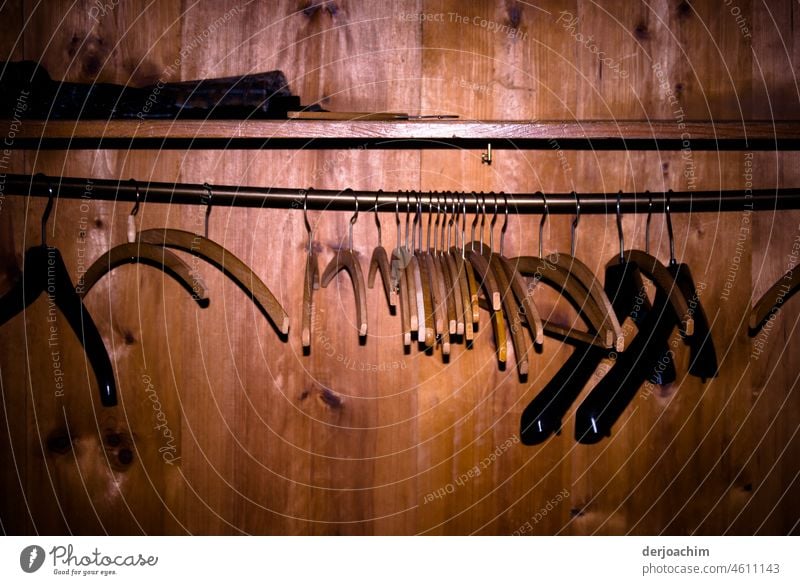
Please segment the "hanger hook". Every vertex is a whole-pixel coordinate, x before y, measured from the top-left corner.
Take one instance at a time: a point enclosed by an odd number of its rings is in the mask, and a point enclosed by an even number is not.
[[[504,222],[501,229],[500,246],[500,255],[503,256],[504,248],[504,244],[506,232],[508,225],[509,214],[508,205],[508,197],[504,192],[500,192],[504,200]]]
[[[576,241],[576,233],[580,218],[581,207],[580,200],[579,196],[577,192],[573,190],[572,193],[575,199],[576,209],[576,214],[571,227],[571,256],[575,257]]]
[[[665,195],[665,211],[668,231],[670,255],[670,266],[673,266],[677,264],[675,256],[674,243],[673,229],[671,217],[670,203],[672,190],[670,189]]]
[[[544,227],[548,218],[549,214],[549,205],[546,196],[544,192],[539,192],[542,198],[543,202],[544,210],[539,226],[539,257],[542,258],[543,256],[543,239]]]
[[[622,192],[621,190],[617,192],[616,211],[616,221],[617,225],[619,242],[620,250],[620,262],[624,262],[624,235],[622,223],[621,202],[621,198]]]
[[[375,198],[374,213],[374,217],[377,228],[378,234],[378,243],[379,247],[382,247],[382,228],[378,213],[379,197],[383,192],[380,188],[376,193]]]
[[[412,191],[414,198],[414,211],[411,230],[412,234],[412,245],[411,249],[413,253],[417,248],[417,224],[419,219],[418,216],[418,208],[416,204],[418,195],[416,191]]]
[[[450,192],[445,192],[443,197],[444,201],[444,216],[442,224],[441,239],[442,254],[446,253],[449,250],[451,242],[452,228],[453,217],[452,213],[448,216],[448,199],[451,194]]]
[[[209,231],[209,217],[211,212],[212,198],[213,197],[212,188],[209,183],[205,182],[203,185],[207,192],[206,202],[206,209],[204,221],[205,234],[205,238],[208,239]]]
[[[355,211],[353,215],[349,221],[349,249],[353,251],[353,228],[358,219],[359,211],[359,204],[357,195],[353,191],[353,190],[349,188],[345,191],[352,193],[355,205]]]
[[[52,184],[48,177],[42,173],[37,173],[36,178],[40,177],[47,183],[48,201],[47,203],[41,219],[41,245],[46,248],[47,245],[47,223],[51,213],[53,204],[53,191]]]
[[[648,255],[650,252],[650,246],[649,242],[650,234],[650,229],[652,214],[652,195],[648,189],[646,192],[648,196],[648,211],[646,220],[645,241],[645,251]]]
[[[396,193],[395,215],[396,223],[396,241],[397,243],[396,245],[399,249],[401,241],[401,229],[400,231],[401,222],[399,212],[399,205],[400,193],[398,190]]]
[[[417,192],[416,196],[417,214],[419,220],[417,224],[418,234],[417,243],[418,241],[418,250],[422,251],[423,241],[422,234],[423,236],[423,215],[422,196],[421,192]],[[429,197],[430,199],[430,192]]]
[[[476,229],[479,219],[480,204],[479,203],[478,194],[473,191],[472,193],[475,200],[475,213],[474,218],[471,225],[471,237],[470,235],[471,243],[471,249],[474,250],[475,234]]]
[[[130,216],[136,216],[139,212],[141,196],[139,185],[136,179],[132,178],[128,181],[134,186],[135,192],[135,203],[130,213]]]
[[[490,221],[489,245],[490,251],[494,249],[494,230],[497,220],[499,207],[498,202],[498,197],[493,191],[489,194],[492,196],[494,204],[494,208],[492,217]]]
[[[410,191],[406,191],[406,208],[405,229],[404,248],[408,249],[409,240],[410,208]]]
[[[466,235],[466,215],[467,217],[466,208],[467,194],[463,191],[461,202],[461,220],[460,224],[461,247],[461,251],[462,259],[465,259],[466,255],[466,249],[465,251],[466,241],[465,243]]]
[[[433,192],[429,192],[428,198],[429,208],[427,227],[427,240],[426,251],[430,254],[431,242],[431,230],[433,222]],[[438,213],[437,215],[436,224],[434,225],[438,225]],[[438,199],[438,193],[437,196]]]

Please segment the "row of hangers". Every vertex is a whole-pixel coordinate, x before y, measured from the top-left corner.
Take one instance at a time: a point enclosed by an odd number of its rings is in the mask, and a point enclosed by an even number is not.
[[[661,385],[675,380],[675,374],[667,343],[676,326],[691,352],[689,374],[705,379],[716,376],[717,362],[710,330],[688,266],[675,258],[669,202],[665,208],[671,256],[667,266],[649,253],[650,213],[648,209],[645,250],[625,249],[618,196],[616,212],[620,251],[606,266],[604,285],[575,255],[576,232],[580,218],[580,198],[575,194],[576,212],[572,223],[570,253],[543,254],[543,229],[549,215],[546,196],[542,194],[545,211],[539,225],[539,255],[508,258],[503,252],[509,212],[505,195],[474,195],[477,212],[471,225],[470,242],[466,242],[467,196],[447,197],[428,214],[427,237],[423,244],[422,206],[419,194],[408,193],[405,202],[405,231],[401,234],[400,197],[395,206],[397,245],[390,255],[383,246],[381,224],[375,207],[378,243],[371,256],[367,282],[371,289],[379,272],[390,309],[399,307],[404,347],[410,347],[414,337],[426,350],[438,346],[446,357],[457,339],[471,346],[482,309],[490,311],[499,364],[507,363],[507,338],[513,346],[520,378],[528,375],[532,346],[541,347],[545,333],[571,342],[579,349],[522,413],[522,441],[533,445],[560,431],[562,419],[602,359],[615,352],[615,363],[576,411],[576,438],[591,443],[606,435],[646,378]],[[103,406],[114,406],[117,401],[113,371],[104,343],[82,300],[105,274],[124,263],[142,263],[159,269],[178,281],[202,309],[210,303],[206,285],[173,250],[185,252],[207,261],[241,287],[285,340],[289,327],[289,316],[263,281],[243,261],[208,237],[208,219],[214,194],[207,183],[205,235],[165,228],[136,231],[135,219],[141,202],[137,183],[136,202],[128,218],[128,241],[111,248],[94,261],[75,287],[58,250],[47,244],[46,227],[54,199],[52,186],[48,185],[48,202],[42,218],[41,244],[25,251],[24,270],[10,290],[0,298],[0,326],[47,292],[83,345],[97,380]],[[302,344],[310,352],[313,291],[328,286],[339,271],[347,271],[353,283],[359,337],[367,335],[366,284],[353,244],[353,228],[359,217],[358,200],[349,223],[348,247],[338,250],[320,275],[306,203],[308,191],[302,208],[308,237],[304,286]],[[542,320],[530,294],[540,282],[567,298],[587,325],[586,333]],[[754,305],[749,322],[752,336],[800,285],[800,275],[790,271]],[[639,331],[627,349],[620,324],[630,317]],[[505,214],[498,251],[494,249],[494,235],[501,197]],[[494,201],[488,242],[484,242],[488,197]],[[645,291],[643,275],[656,287],[652,305]]]

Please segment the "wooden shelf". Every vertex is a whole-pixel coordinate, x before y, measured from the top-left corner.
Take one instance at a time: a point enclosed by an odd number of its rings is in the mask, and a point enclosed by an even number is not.
[[[484,148],[490,141],[493,148],[551,149],[676,150],[688,147],[697,150],[800,150],[800,122],[740,121],[705,122],[701,121],[687,122],[680,126],[674,121],[547,121],[543,122],[509,121],[426,120],[422,121],[208,120],[159,121],[119,120],[50,121],[25,120],[18,124],[13,141],[13,148],[332,148],[360,146],[385,149],[434,148]],[[0,121],[0,128],[9,129],[10,121]]]

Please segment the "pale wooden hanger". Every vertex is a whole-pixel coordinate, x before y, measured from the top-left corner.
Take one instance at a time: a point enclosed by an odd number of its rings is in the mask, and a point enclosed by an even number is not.
[[[263,282],[249,267],[228,250],[208,238],[208,225],[211,203],[211,188],[207,183],[208,195],[205,222],[205,236],[182,230],[164,228],[144,230],[137,234],[137,242],[181,250],[203,259],[221,271],[240,287],[256,305],[269,319],[279,332],[284,335],[288,334],[289,326],[289,318],[283,308],[267,286]]]
[[[431,248],[431,233],[433,214],[432,209],[429,208],[427,228],[427,237],[424,250],[421,246],[420,259],[424,263],[430,284],[432,313],[434,318],[435,334],[437,339],[441,339],[445,330],[446,308],[445,290],[444,283],[435,261]],[[429,201],[432,202],[433,194],[429,192]],[[449,338],[447,344],[447,352],[449,355]],[[422,242],[421,234],[420,236],[420,242]]]
[[[408,257],[401,236],[399,209],[399,194],[398,192],[395,207],[396,233],[396,246],[392,252],[391,269],[392,287],[398,291],[398,297],[400,308],[402,333],[403,343],[404,347],[410,347],[411,341],[411,320],[412,310],[410,306],[409,291],[409,286],[406,277],[406,268],[408,264]]]
[[[368,276],[368,288],[373,289],[376,273],[380,271],[384,290],[388,303],[391,308],[395,307],[397,303],[397,289],[393,278],[391,266],[388,257],[386,249],[382,246],[382,229],[380,220],[378,214],[378,202],[382,189],[376,192],[374,212],[374,216],[378,234],[378,246],[375,247],[370,262]]]
[[[478,216],[477,212],[472,223],[471,236],[471,242],[467,247],[466,256],[475,271],[475,275],[479,280],[479,284],[486,289],[487,299],[490,300],[493,311],[500,311],[502,305],[501,296],[497,282],[488,262],[482,255],[483,239],[483,232],[485,224],[485,197],[483,203],[483,212],[481,222],[481,233],[480,248],[477,252],[475,249],[475,232],[478,221]],[[476,195],[476,208],[481,207]]]
[[[447,195],[445,192],[443,205],[437,194],[437,203],[441,206],[437,208],[437,217],[435,237],[434,241],[435,247],[435,251],[434,258],[436,262],[439,273],[444,282],[445,297],[448,325],[447,330],[450,337],[458,334],[458,313],[455,299],[458,282],[454,283],[446,257],[446,252],[449,248],[445,238],[447,227],[448,214]],[[442,212],[441,229],[439,229],[439,212]],[[463,311],[461,315],[462,321],[461,335],[463,333]]]
[[[440,340],[443,356],[450,355],[451,337],[456,331],[455,309],[452,298],[452,284],[449,277],[449,272],[444,267],[439,253],[441,209],[441,201],[440,196],[437,192],[437,208],[433,234],[433,251],[430,250],[431,243],[430,226],[429,221],[428,246],[427,254],[430,259],[429,263],[433,270],[437,287],[436,299],[443,323],[440,335]],[[429,218],[434,214],[429,213]]]
[[[307,232],[306,258],[303,297],[302,336],[302,346],[309,349],[311,345],[311,335],[313,311],[313,291],[319,289],[320,285],[319,266],[317,254],[313,244],[313,231],[307,216],[307,206],[308,192],[312,189],[307,189],[304,194],[303,209],[304,224]]]
[[[544,329],[542,321],[531,294],[527,290],[521,274],[515,269],[511,262],[504,254],[504,244],[509,212],[507,197],[504,193],[504,223],[501,230],[500,248],[497,257],[497,261],[503,269],[520,307],[526,319],[533,341],[537,345],[543,345]]]
[[[131,263],[139,263],[160,269],[174,279],[188,292],[201,308],[209,307],[209,301],[206,285],[198,275],[193,273],[189,266],[178,256],[169,249],[136,241],[136,229],[135,218],[139,211],[141,195],[138,184],[134,179],[130,179],[135,188],[136,201],[129,215],[127,228],[128,242],[113,247],[95,260],[82,276],[76,287],[76,292],[82,299],[103,276],[120,265]]]
[[[475,251],[475,240],[474,233],[478,218],[477,212],[472,224],[471,241],[468,247],[467,258],[475,269],[485,294],[487,305],[491,308],[490,315],[496,346],[496,351],[499,364],[504,365],[507,361],[507,333],[502,308],[502,297],[498,283],[488,259],[484,255],[483,235],[485,224],[486,207],[485,198],[481,192],[482,201],[479,203],[476,197],[476,208],[481,208],[481,229],[479,245],[479,250]],[[489,256],[492,250],[488,250]]]
[[[359,214],[358,198],[354,195],[355,207],[355,214],[349,219],[348,249],[338,249],[321,276],[321,287],[326,288],[338,271],[345,270],[348,274],[352,282],[357,314],[357,326],[359,337],[367,336],[367,312],[366,295],[364,279],[360,264],[353,248],[353,229]]]
[[[418,292],[417,303],[419,321],[418,342],[426,347],[433,347],[435,343],[435,320],[428,266],[423,257],[422,241],[421,195],[416,192],[416,204],[414,220],[412,227],[413,234],[412,241],[413,255],[411,259],[411,265]]]
[[[454,246],[449,248],[449,255],[452,260],[452,271],[459,284],[459,289],[461,294],[464,326],[464,338],[469,349],[474,338],[474,328],[480,319],[479,311],[477,287],[471,265],[466,259],[465,240],[466,210],[466,196],[462,194],[457,204],[455,210],[460,218],[460,227],[459,220],[455,220],[455,237]]]
[[[441,246],[441,254],[440,256],[445,274],[449,276],[450,287],[448,292],[451,297],[455,312],[456,328],[455,333],[460,336],[464,336],[465,332],[465,324],[464,297],[461,289],[462,283],[453,254],[451,246],[454,221],[456,214],[456,205],[454,202],[452,209],[446,228],[447,240],[444,242],[444,229],[442,233],[443,240]],[[445,215],[447,218],[447,200],[445,197]]]
[[[503,307],[510,328],[512,344],[515,354],[519,376],[525,379],[529,370],[529,356],[531,348],[526,339],[523,329],[521,317],[521,310],[522,306],[517,300],[505,268],[501,259],[502,251],[499,255],[494,253],[494,228],[497,217],[498,206],[497,197],[494,195],[494,211],[490,226],[490,236],[488,249],[481,248],[484,254],[489,260],[491,269],[494,273],[501,291]],[[535,310],[530,320],[535,323],[535,318],[538,314]]]

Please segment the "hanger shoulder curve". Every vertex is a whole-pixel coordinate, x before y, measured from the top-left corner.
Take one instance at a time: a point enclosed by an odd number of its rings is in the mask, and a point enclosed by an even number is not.
[[[783,303],[800,289],[800,270],[796,267],[791,270],[787,271],[777,282],[764,293],[758,301],[754,304],[749,316],[749,327],[751,336],[755,336],[772,314],[776,313]]]
[[[204,308],[210,305],[206,286],[200,276],[192,273],[191,269],[182,259],[167,248],[140,242],[131,242],[115,246],[96,259],[86,271],[76,287],[76,291],[81,298],[85,297],[98,281],[109,272],[121,265],[131,263],[139,263],[160,269],[178,282],[192,297],[199,306]]]
[[[521,275],[534,278],[536,282],[543,281],[560,293],[565,295],[573,304],[579,313],[584,315],[588,323],[598,334],[603,347],[610,348],[615,346],[614,334],[605,322],[603,313],[587,289],[575,279],[570,277],[568,272],[544,259],[532,256],[522,256],[509,259],[509,263],[516,268]],[[553,330],[553,324],[545,323],[543,329],[559,336],[565,331],[581,332],[561,327]],[[594,334],[595,343],[599,342]]]
[[[669,272],[665,266],[655,257],[641,250],[632,249],[623,252],[627,262],[632,262],[636,264],[641,272],[650,277],[655,285],[667,296],[678,320],[683,333],[686,337],[693,335],[694,324],[691,312],[688,305],[688,300],[684,296],[674,277]],[[615,257],[612,263],[619,264],[619,258]]]
[[[335,254],[324,270],[321,279],[321,287],[326,288],[333,278],[339,271],[344,270],[348,273],[352,281],[357,313],[357,325],[359,336],[362,337],[367,335],[367,317],[366,290],[363,273],[358,259],[352,250],[339,250]]]
[[[380,271],[384,290],[388,303],[390,307],[395,307],[397,303],[397,294],[396,289],[393,285],[393,279],[391,267],[386,250],[383,246],[378,246],[373,251],[369,267],[367,284],[370,289],[374,288],[374,283],[377,272]]]
[[[483,255],[471,249],[469,243],[465,255],[475,271],[479,284],[486,288],[487,297],[491,302],[494,311],[500,311],[502,306],[501,296],[497,282],[493,272],[490,267],[489,263]]]
[[[539,345],[543,344],[544,328],[540,315],[534,303],[532,295],[532,291],[528,291],[523,280],[521,275],[510,260],[504,256],[495,255],[496,261],[498,265],[504,272],[506,278],[516,298],[526,317],[526,321],[531,331],[535,345]]]
[[[282,306],[263,281],[240,259],[220,245],[213,241],[188,231],[164,228],[140,231],[137,236],[138,241],[159,246],[164,246],[181,250],[202,258],[220,270],[248,294],[248,295],[269,318],[281,334],[287,334],[289,329],[289,318]]]
[[[583,262],[574,256],[563,254],[549,254],[548,261],[560,267],[574,276],[588,292],[603,316],[603,327],[611,332],[613,336],[613,344],[617,351],[624,351],[624,338],[620,324],[608,298],[595,275]]]

